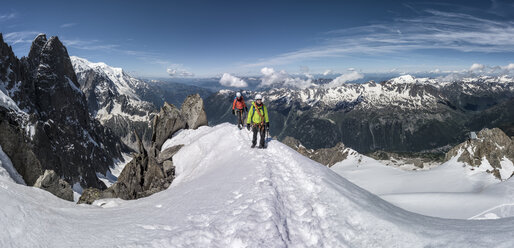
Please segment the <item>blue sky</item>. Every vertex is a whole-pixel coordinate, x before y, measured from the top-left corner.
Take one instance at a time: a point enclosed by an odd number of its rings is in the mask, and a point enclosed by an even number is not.
[[[514,62],[514,3],[510,1],[283,1],[193,1],[3,1],[0,13],[0,30],[19,58],[27,54],[32,40],[39,33],[45,33],[49,36],[57,35],[67,46],[69,53],[96,62],[101,61],[113,66],[121,67],[135,76],[148,77],[192,76],[197,77],[217,76],[227,73],[238,75],[259,75],[263,67],[285,70],[289,73],[322,73],[328,70],[343,73],[350,67],[362,72],[386,72],[393,71],[412,72],[440,70],[466,70],[474,63],[492,66],[505,66]]]

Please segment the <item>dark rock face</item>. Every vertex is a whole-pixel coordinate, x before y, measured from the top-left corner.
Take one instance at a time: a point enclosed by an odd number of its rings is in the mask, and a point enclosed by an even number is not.
[[[23,121],[15,118],[13,113],[4,108],[0,107],[0,144],[5,153],[8,155],[17,171],[28,185],[33,185],[37,179],[43,172],[41,162],[34,153],[33,145],[28,141],[23,126],[19,123]]]
[[[118,178],[118,181],[106,190],[102,191],[95,189],[86,189],[77,203],[85,203],[90,204],[96,200],[104,198],[112,198],[116,197],[127,200],[135,199],[148,196],[157,192],[167,189],[175,177],[175,169],[172,158],[182,147],[182,145],[170,147],[161,152],[161,148],[165,141],[172,137],[175,132],[188,126],[181,113],[175,106],[165,103],[159,114],[154,117],[153,127],[152,142],[151,147],[147,150],[138,135],[136,134],[139,152],[134,154],[132,159],[125,167]],[[191,108],[201,110],[190,116],[205,116],[202,99],[197,95],[192,95],[185,99],[183,106],[200,106]],[[190,118],[193,120],[191,128],[200,124],[199,118]],[[189,111],[189,108],[183,108],[182,111]]]
[[[76,76],[66,49],[57,37],[46,38],[42,33],[36,37],[31,47],[28,57],[23,57],[20,61],[15,57],[10,48],[0,39],[0,54],[8,56],[0,59],[0,77],[4,83],[0,83],[0,89],[13,100],[22,111],[14,113],[0,109],[0,114],[4,116],[0,124],[0,133],[4,134],[0,139],[0,144],[12,160],[15,167],[22,176],[28,185],[32,185],[44,170],[52,170],[70,184],[79,183],[84,187],[106,188],[104,184],[97,178],[96,172],[105,173],[113,163],[113,159],[122,159],[121,150],[126,148],[110,130],[103,127],[89,115],[84,94],[80,91]]]
[[[73,201],[73,192],[70,185],[65,181],[59,178],[59,176],[52,170],[45,170],[44,174],[39,177],[33,186],[35,187],[43,189],[55,195],[60,198],[70,201]]]
[[[501,129],[497,128],[489,129],[485,128],[477,134],[477,140],[469,139],[451,149],[446,155],[446,161],[458,155],[458,161],[463,162],[473,167],[479,167],[485,162],[490,164],[492,168],[487,171],[493,173],[499,180],[505,180],[511,177],[514,173],[510,172],[508,168],[503,168],[501,162],[505,160],[510,160],[511,163],[514,162],[514,140],[506,135]]]

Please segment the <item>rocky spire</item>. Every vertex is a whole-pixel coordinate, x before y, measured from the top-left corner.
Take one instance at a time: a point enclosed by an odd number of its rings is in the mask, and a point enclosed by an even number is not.
[[[35,65],[39,64],[39,60],[41,52],[43,48],[47,41],[46,34],[39,34],[33,41],[29,52],[28,57],[29,62],[33,65]]]
[[[34,39],[28,56],[21,59],[18,65],[0,63],[0,79],[6,75],[22,75],[13,81],[17,83],[16,90],[12,95],[14,101],[30,115],[30,137],[25,137],[25,133],[21,127],[17,139],[0,139],[2,146],[9,147],[20,146],[13,141],[24,140],[37,161],[30,163],[23,160],[12,161],[17,170],[19,170],[27,183],[31,185],[39,176],[38,172],[46,170],[54,170],[57,175],[72,185],[78,182],[84,187],[106,188],[104,184],[97,178],[96,173],[107,173],[114,159],[122,159],[120,150],[126,148],[116,136],[89,115],[85,97],[80,88],[67,49],[55,35],[48,40],[46,34],[40,34]],[[14,148],[6,152],[11,157],[20,156]],[[38,170],[27,170],[29,164],[37,164],[41,166]],[[5,53],[7,46],[0,42],[0,52]],[[16,136],[14,132],[9,132],[12,137]]]

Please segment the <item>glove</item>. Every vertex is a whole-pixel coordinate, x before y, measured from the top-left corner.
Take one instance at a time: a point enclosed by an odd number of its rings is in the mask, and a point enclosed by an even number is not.
[[[247,124],[247,130],[250,131],[250,124]]]
[[[248,111],[248,109],[245,105],[245,108],[244,108],[247,113]]]
[[[269,122],[267,122],[266,125],[266,130],[269,131]]]
[[[232,114],[235,115],[235,111],[236,110],[232,109]]]

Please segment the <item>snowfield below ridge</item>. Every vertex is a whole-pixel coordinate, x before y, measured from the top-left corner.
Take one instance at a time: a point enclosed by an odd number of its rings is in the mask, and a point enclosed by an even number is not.
[[[387,166],[376,160],[353,151],[345,160],[337,163],[330,169],[359,186],[402,208],[418,213],[431,216],[445,218],[472,219],[492,219],[514,217],[514,182],[513,178],[504,181],[500,181],[480,167],[474,168],[457,161],[457,156],[435,168],[419,171],[407,171]]]
[[[227,123],[213,127],[201,127],[196,130],[183,130],[166,143],[163,148],[178,144],[186,144],[173,158],[178,176],[169,189],[146,198],[132,201],[109,199],[95,202],[96,206],[78,205],[58,199],[49,193],[41,190],[16,184],[0,177],[0,247],[226,247],[514,247],[514,218],[481,221],[440,219],[415,214],[401,209],[358,187],[329,169],[299,154],[285,145],[273,140],[266,150],[250,149],[250,133]]]

